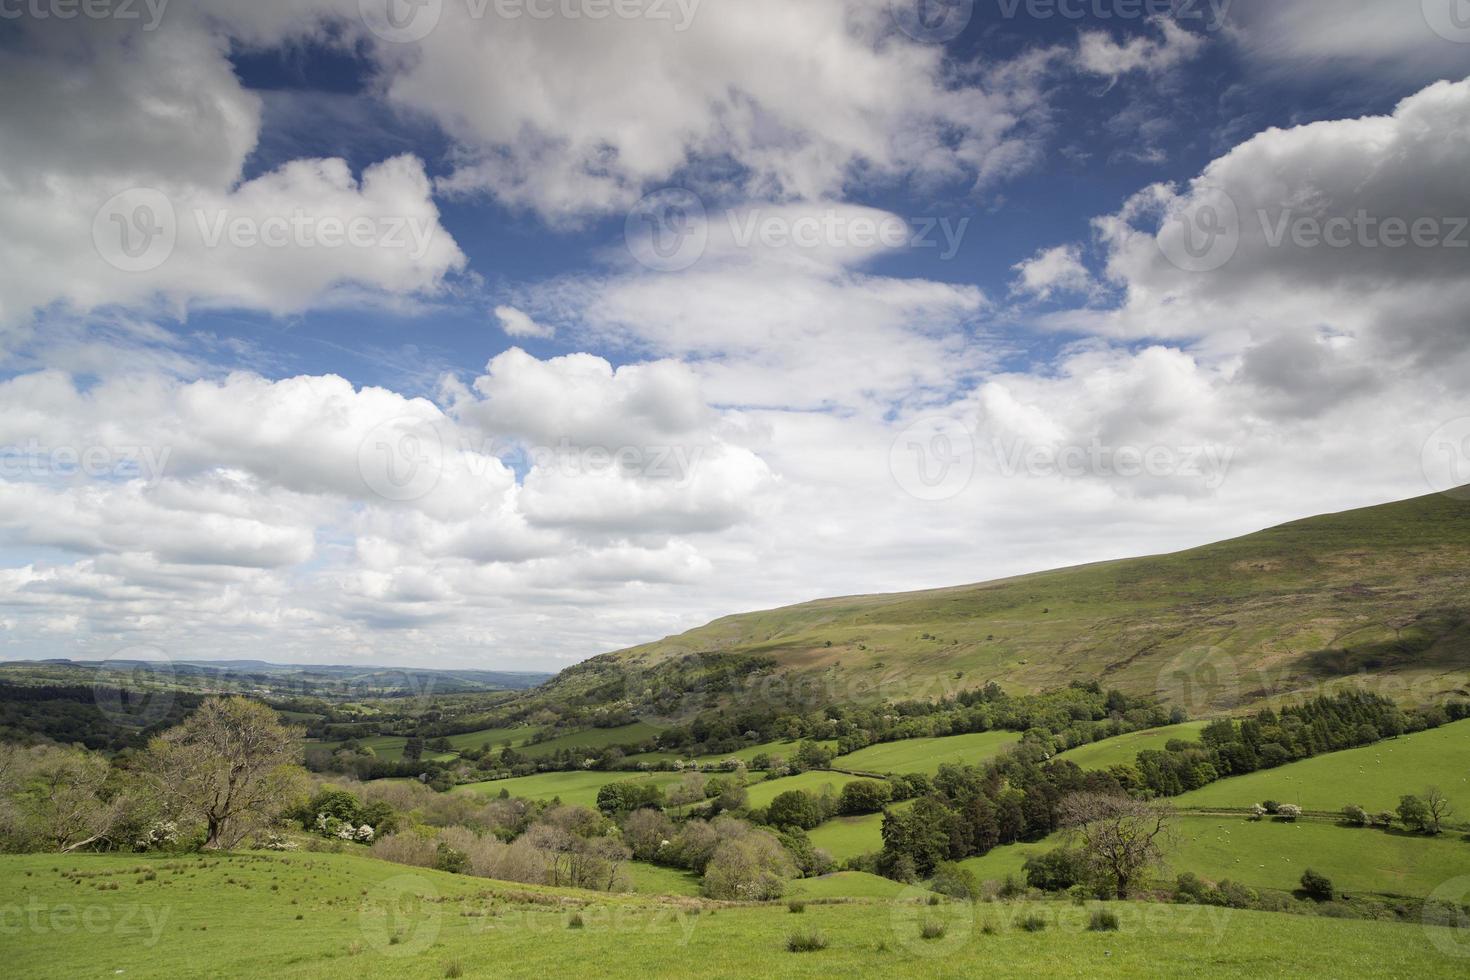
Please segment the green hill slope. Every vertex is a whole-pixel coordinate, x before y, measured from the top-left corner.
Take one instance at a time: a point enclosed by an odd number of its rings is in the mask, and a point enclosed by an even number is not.
[[[727,617],[678,636],[595,658],[566,671],[535,695],[588,704],[621,698],[647,714],[669,713],[668,688],[685,685],[709,699],[709,676],[739,673],[741,661],[756,661],[785,682],[780,689],[814,692],[833,701],[933,695],[995,681],[1013,690],[1043,690],[1090,678],[1135,694],[1157,694],[1202,715],[1301,693],[1321,684],[1351,680],[1387,684],[1386,693],[1406,701],[1432,701],[1463,687],[1470,662],[1470,504],[1441,494],[1315,518],[1176,554],[1121,560],[936,591],[827,599],[781,609]],[[638,703],[639,691],[664,689],[663,703]]]

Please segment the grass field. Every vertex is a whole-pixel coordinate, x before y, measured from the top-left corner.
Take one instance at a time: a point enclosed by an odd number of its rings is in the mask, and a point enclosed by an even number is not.
[[[587,973],[616,978],[699,974],[703,978],[878,976],[1214,977],[1241,978],[1316,976],[1427,977],[1463,975],[1462,936],[1439,928],[1181,906],[1114,904],[1121,931],[1095,934],[1084,929],[1090,910],[1063,903],[923,906],[871,898],[852,904],[809,904],[799,917],[780,904],[689,911],[692,900],[561,892],[402,867],[356,855],[299,854],[141,860],[136,856],[0,856],[0,908],[6,912],[6,973],[27,978],[129,977],[170,978],[262,976],[348,980],[365,977],[440,978],[447,976],[545,979]],[[819,952],[792,954],[784,946],[789,934],[818,929],[829,945]],[[920,921],[944,921],[947,935],[928,943],[917,936]],[[1047,923],[1044,932],[1024,932],[1014,925],[1021,915],[1038,915]],[[843,881],[829,887],[849,892],[863,885]],[[582,928],[568,927],[574,909],[581,916]]]
[[[814,770],[773,780],[761,780],[748,785],[748,804],[750,808],[767,807],[777,795],[790,790],[802,790],[818,795],[828,786],[835,793],[840,792],[843,786],[859,778],[846,774],[821,770]]]
[[[540,729],[531,725],[513,728],[487,729],[447,736],[449,742],[457,752],[469,749],[478,749],[486,743],[498,750],[508,742],[514,747],[521,746]]]
[[[1309,810],[1337,811],[1351,803],[1375,811],[1395,808],[1402,794],[1420,794],[1430,785],[1438,785],[1456,807],[1458,821],[1470,817],[1470,720],[1358,748],[1326,754],[1276,768],[1218,781],[1175,799],[1180,807],[1244,807],[1269,799],[1298,804]]]
[[[881,829],[883,813],[862,816],[834,818],[825,822],[808,833],[813,845],[826,851],[835,859],[840,861],[882,849]]]
[[[598,791],[608,783],[627,781],[636,782],[650,782],[665,788],[678,783],[682,777],[675,773],[639,773],[596,771],[575,771],[542,773],[521,777],[466,784],[457,788],[456,792],[470,792],[497,797],[504,789],[512,796],[535,800],[549,800],[559,797],[564,804],[595,808]]]
[[[407,740],[406,736],[376,735],[351,740],[359,745],[371,748],[379,759],[390,762],[401,761]],[[457,753],[436,752],[425,748],[422,759],[437,761],[449,761],[457,757]],[[343,741],[308,743],[308,748],[318,746],[333,749],[342,745]]]
[[[1214,882],[1227,878],[1253,887],[1289,891],[1297,888],[1303,871],[1310,868],[1328,876],[1337,887],[1355,892],[1424,897],[1449,880],[1470,874],[1470,843],[1457,834],[1431,838],[1371,829],[1351,828],[1320,821],[1301,821],[1289,824],[1267,820],[1255,823],[1238,817],[1190,815],[1179,818],[1176,842],[1167,855],[1167,866],[1161,876],[1166,879],[1188,870]],[[1009,873],[1021,879],[1023,863],[1030,854],[1062,845],[1062,838],[1054,837],[1042,842],[1003,847],[961,863],[982,879],[1003,880]]]
[[[729,758],[739,759],[749,765],[756,756],[764,754],[789,760],[794,756],[801,742],[784,740],[758,744],[732,752],[700,756],[691,758],[678,753],[662,752],[644,753],[626,757],[623,763],[635,765],[644,762],[652,764],[678,760],[693,761],[703,764],[717,764]],[[818,740],[818,743],[834,751],[837,744],[836,740]]]
[[[656,736],[661,729],[642,721],[614,728],[595,728],[574,732],[538,743],[527,745],[517,750],[522,754],[534,758],[553,754],[563,749],[587,750],[591,752],[613,745],[638,743]]]
[[[893,899],[903,894],[910,887],[880,876],[863,872],[844,871],[813,878],[800,879],[790,883],[786,892],[790,897],[811,900],[842,898],[865,899]]]
[[[1171,739],[1198,741],[1198,735],[1206,723],[1199,721],[1130,733],[1075,748],[1060,754],[1057,758],[1072,762],[1084,769],[1106,769],[1115,765],[1134,764],[1138,752],[1146,750],[1162,750]]]
[[[840,768],[873,773],[922,773],[934,775],[942,764],[980,765],[1007,747],[1018,743],[1021,736],[1012,732],[997,731],[965,734],[947,737],[910,739],[872,745],[836,759],[832,764]]]
[[[629,861],[624,866],[630,876],[635,893],[647,895],[682,896],[697,896],[700,892],[700,877],[692,872],[635,861]]]

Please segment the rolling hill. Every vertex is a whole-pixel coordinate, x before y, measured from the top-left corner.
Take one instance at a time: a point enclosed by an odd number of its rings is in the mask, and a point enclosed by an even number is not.
[[[584,705],[619,702],[648,718],[708,706],[714,692],[733,700],[731,676],[755,689],[836,701],[940,695],[994,681],[1013,691],[1042,690],[1090,679],[1137,695],[1158,695],[1199,717],[1312,692],[1324,684],[1370,683],[1402,702],[1431,702],[1466,688],[1470,657],[1470,502],[1439,494],[1300,521],[1176,554],[1127,559],[933,591],[826,599],[780,609],[726,617],[683,634],[597,657],[569,669],[530,696]],[[696,696],[672,700],[668,692],[682,688]]]

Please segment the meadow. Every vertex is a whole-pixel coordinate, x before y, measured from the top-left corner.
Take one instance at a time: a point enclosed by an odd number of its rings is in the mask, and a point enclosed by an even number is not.
[[[815,770],[771,780],[762,780],[748,785],[748,806],[752,808],[765,807],[781,793],[794,790],[800,790],[819,795],[828,788],[835,794],[840,792],[843,786],[862,777],[824,770]]]
[[[785,904],[721,905],[687,898],[653,899],[516,885],[399,866],[352,854],[299,853],[196,856],[140,861],[137,855],[0,856],[0,907],[9,936],[24,932],[25,942],[6,942],[7,973],[32,979],[111,975],[174,978],[253,976],[339,978],[545,977],[587,973],[616,978],[683,975],[695,970],[705,978],[863,976],[1116,976],[1257,978],[1301,975],[1373,977],[1452,975],[1464,969],[1462,937],[1439,927],[1167,905],[1108,904],[1121,923],[1117,932],[1090,932],[1085,927],[1092,910],[1063,903],[918,904],[925,892],[872,883],[875,896],[855,901],[811,901],[800,915],[791,915]],[[808,929],[821,933],[827,947],[814,952],[788,953],[787,937]],[[945,935],[924,941],[919,928],[926,922],[943,923]],[[1035,916],[1045,927],[1032,933],[1018,928],[1022,918]],[[805,884],[813,900],[820,896],[825,879]]]
[[[833,763],[834,767],[855,771],[882,774],[924,773],[930,775],[937,773],[940,766],[945,764],[979,766],[1008,747],[1019,743],[1020,735],[1014,732],[993,731],[932,738],[919,738],[876,744],[837,758]]]
[[[666,789],[678,783],[683,776],[676,773],[636,773],[581,770],[569,772],[552,772],[467,784],[457,787],[455,791],[497,796],[504,790],[511,796],[534,800],[550,800],[558,798],[565,804],[583,806],[595,809],[598,792],[604,785],[615,782],[650,782]]]
[[[1252,821],[1240,816],[1186,815],[1179,817],[1176,834],[1157,879],[1167,882],[1186,870],[1212,882],[1228,879],[1256,888],[1291,891],[1299,887],[1301,874],[1309,868],[1328,876],[1338,888],[1358,893],[1423,897],[1454,878],[1470,875],[1470,842],[1457,833],[1434,838],[1380,829],[1347,827],[1324,821],[1303,820],[1293,823],[1272,820]],[[997,848],[985,855],[960,862],[982,880],[1002,881],[1010,874],[1022,881],[1025,858],[1064,845],[1064,837],[1056,835],[1046,840]]]
[[[517,750],[520,754],[534,758],[552,755],[563,749],[598,751],[609,746],[638,743],[654,738],[662,729],[649,723],[641,721],[613,728],[594,728],[573,732],[544,741],[524,745]]]
[[[1357,748],[1326,754],[1243,776],[1221,780],[1177,797],[1175,803],[1184,808],[1239,808],[1270,799],[1299,805],[1308,810],[1337,812],[1350,803],[1365,807],[1371,812],[1394,809],[1403,794],[1422,794],[1429,785],[1437,785],[1457,808],[1461,820],[1470,816],[1470,719]]]
[[[1134,765],[1138,752],[1146,750],[1163,750],[1170,740],[1197,741],[1206,721],[1197,721],[1124,734],[1065,751],[1059,758],[1073,763],[1086,770],[1103,770],[1116,765]]]
[[[398,762],[402,760],[407,737],[394,735],[373,735],[349,740],[360,746],[371,748],[377,757],[388,762]],[[437,761],[451,761],[457,757],[457,752],[439,752],[425,748],[421,757],[426,760]],[[308,748],[317,747],[335,749],[346,743],[341,740],[330,742],[308,743]]]
[[[734,757],[750,766],[756,757],[762,754],[787,760],[792,759],[802,743],[798,740],[778,740],[745,747],[731,752],[711,754],[692,757],[674,752],[651,752],[628,756],[623,761],[622,765],[631,766],[646,763],[653,765],[676,761],[691,761],[706,765],[716,765]],[[834,751],[837,745],[836,740],[816,740],[819,745]]]

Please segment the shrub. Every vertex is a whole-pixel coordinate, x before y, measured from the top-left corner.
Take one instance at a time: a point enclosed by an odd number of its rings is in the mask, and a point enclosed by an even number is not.
[[[580,929],[584,927],[584,921],[580,912],[574,912],[569,916],[567,925],[569,929]]]
[[[1362,807],[1355,805],[1347,805],[1343,811],[1344,821],[1353,826],[1362,827],[1367,825],[1370,820],[1368,813]]]
[[[804,913],[806,907],[804,902],[793,900],[788,903],[788,912],[795,914]]]
[[[1308,898],[1318,902],[1326,902],[1332,900],[1334,893],[1334,889],[1331,879],[1308,868],[1302,875],[1300,881],[1302,890]]]
[[[1206,904],[1209,893],[1209,888],[1197,875],[1191,872],[1185,872],[1176,877],[1175,896],[1177,902],[1183,903]]]
[[[1294,822],[1302,816],[1302,808],[1294,804],[1280,804],[1278,810],[1278,814],[1280,818],[1288,822]]]
[[[1044,891],[1058,892],[1067,890],[1082,881],[1084,874],[1083,860],[1079,852],[1065,848],[1057,849],[1028,857],[1023,866],[1027,884]]]
[[[1030,914],[1020,919],[1017,924],[1020,929],[1027,932],[1038,932],[1043,931],[1046,927],[1046,921],[1040,914]]]
[[[1280,804],[1274,800],[1265,800],[1261,805],[1261,806],[1267,814],[1275,815],[1279,812]]]
[[[947,926],[942,922],[931,920],[925,920],[921,926],[920,935],[923,940],[932,940],[942,938],[946,935],[947,930]]]
[[[887,783],[874,780],[857,780],[844,786],[839,796],[838,805],[839,812],[844,815],[860,815],[879,812],[892,798],[892,790]]]
[[[788,951],[795,953],[802,952],[820,951],[826,948],[828,944],[824,935],[815,929],[802,932],[793,933],[788,936],[786,944]]]
[[[1212,898],[1216,899],[1215,903],[1232,908],[1247,909],[1256,907],[1259,903],[1259,896],[1256,891],[1242,884],[1227,880],[1223,880],[1217,885],[1212,894]]]
[[[1115,931],[1119,930],[1119,920],[1116,914],[1112,910],[1101,909],[1093,912],[1089,922],[1088,929],[1095,932]]]

